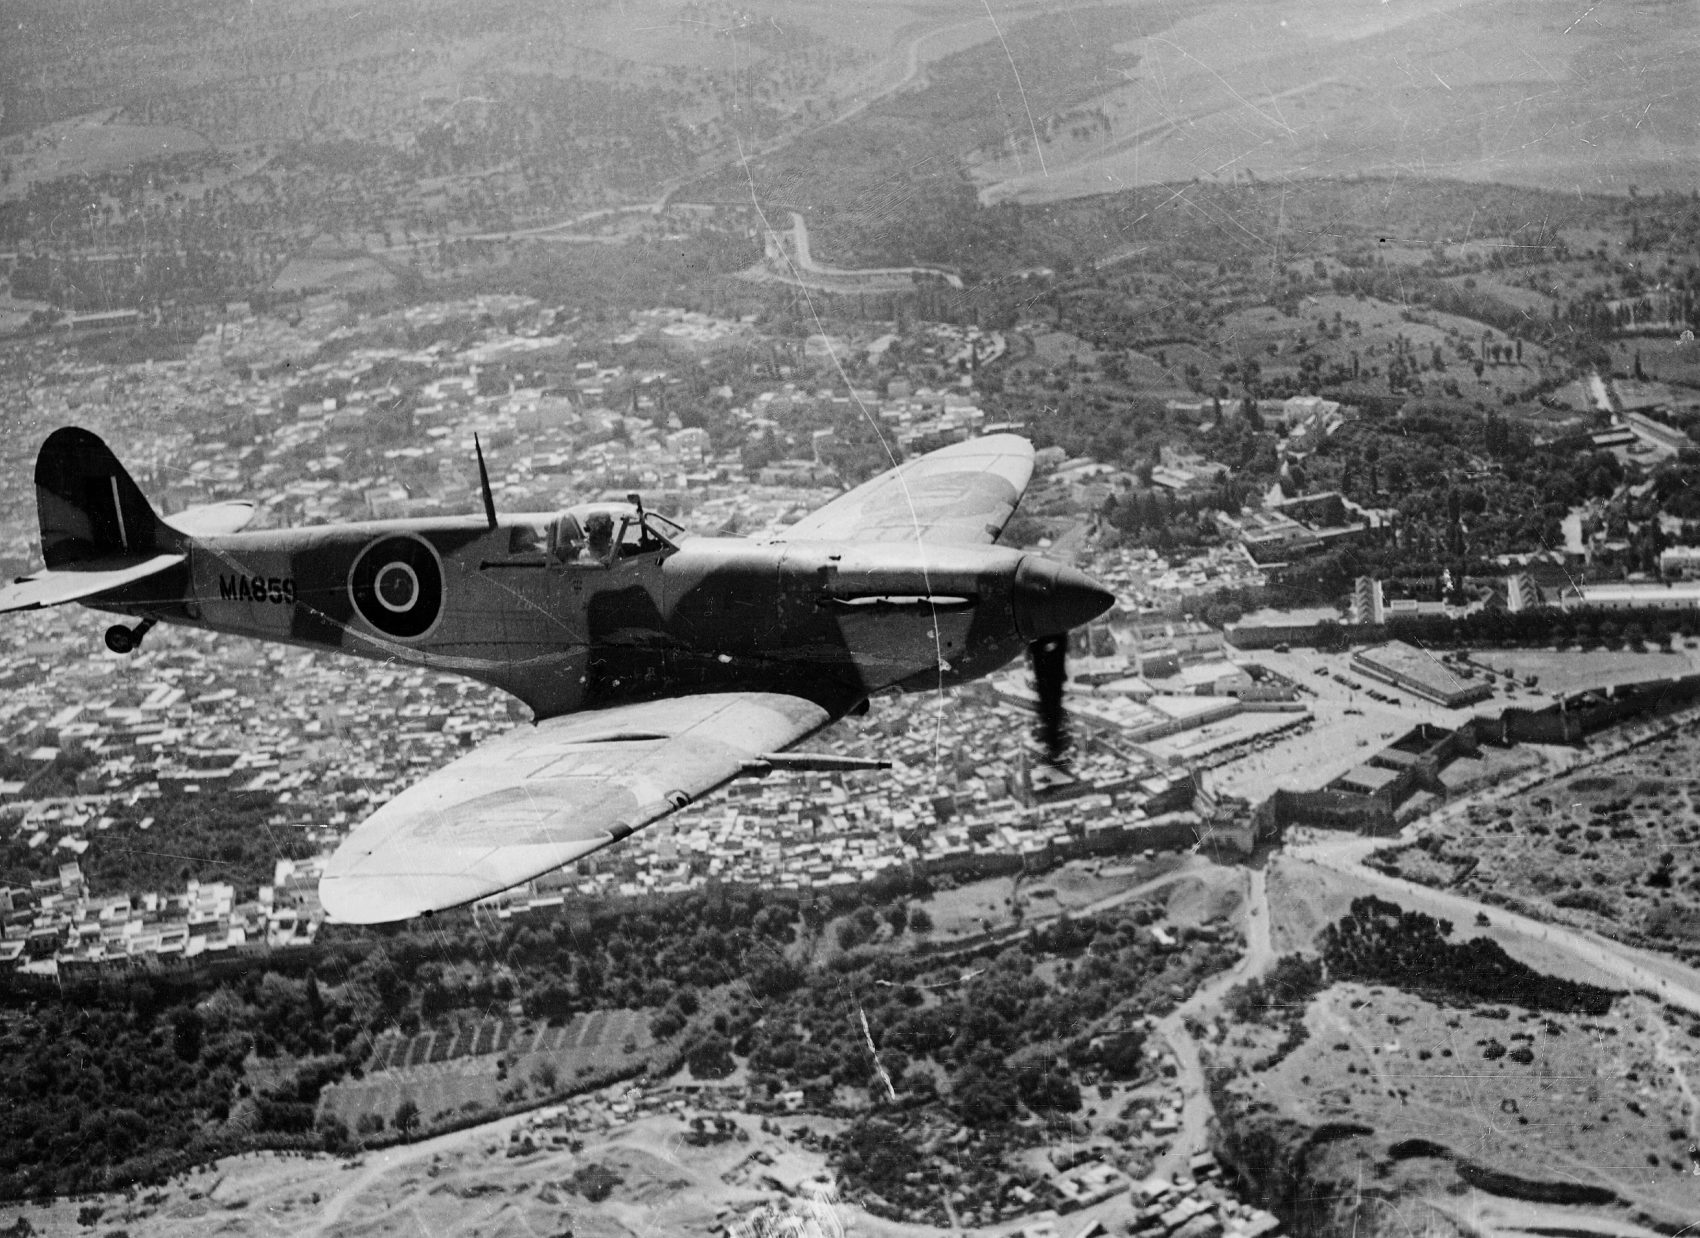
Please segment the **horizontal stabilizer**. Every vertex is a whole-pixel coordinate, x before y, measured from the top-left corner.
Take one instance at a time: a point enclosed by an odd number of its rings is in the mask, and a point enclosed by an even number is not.
[[[163,523],[180,533],[197,538],[220,536],[240,531],[253,520],[257,510],[255,502],[247,500],[232,500],[195,507],[162,519]]]
[[[0,588],[0,613],[49,607],[87,599],[159,574],[185,561],[184,553],[154,555],[139,562],[90,561],[71,567],[39,572]]]

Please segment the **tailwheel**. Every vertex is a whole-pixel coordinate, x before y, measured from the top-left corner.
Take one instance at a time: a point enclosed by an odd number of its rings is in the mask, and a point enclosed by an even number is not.
[[[137,649],[146,633],[154,626],[156,621],[151,618],[145,618],[133,627],[114,625],[106,629],[104,636],[104,642],[109,650],[117,654],[129,654]]]

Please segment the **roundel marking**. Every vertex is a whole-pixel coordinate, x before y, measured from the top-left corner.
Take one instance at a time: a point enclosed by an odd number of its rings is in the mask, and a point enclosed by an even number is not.
[[[440,560],[433,546],[417,535],[389,535],[370,544],[357,557],[350,572],[348,587],[356,611],[374,628],[392,637],[414,639],[426,634],[440,618],[443,599],[443,574]]]
[[[406,562],[392,561],[384,565],[377,573],[374,592],[379,603],[392,613],[405,614],[417,603],[420,593],[418,573]]]

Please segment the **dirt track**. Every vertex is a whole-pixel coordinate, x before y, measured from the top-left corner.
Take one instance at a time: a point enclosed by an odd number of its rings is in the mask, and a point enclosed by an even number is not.
[[[1204,984],[1181,1006],[1157,1022],[1156,1031],[1168,1043],[1176,1059],[1183,1098],[1180,1128],[1169,1150],[1155,1163],[1151,1176],[1172,1178],[1185,1169],[1191,1156],[1207,1147],[1208,1126],[1212,1113],[1199,1051],[1185,1027],[1185,1020],[1214,1010],[1227,990],[1262,973],[1273,960],[1266,875],[1261,866],[1247,869],[1249,891],[1245,905],[1247,948],[1239,963]]]
[[[1543,947],[1561,949],[1619,978],[1622,985],[1694,1014],[1700,1014],[1700,973],[1678,962],[1576,930],[1541,922],[1501,908],[1486,908],[1475,900],[1390,876],[1364,866],[1362,860],[1388,841],[1346,836],[1289,846],[1286,854],[1295,861],[1317,865],[1348,876],[1369,887],[1396,894],[1404,905],[1461,923],[1470,923],[1479,911],[1487,914],[1494,924]]]

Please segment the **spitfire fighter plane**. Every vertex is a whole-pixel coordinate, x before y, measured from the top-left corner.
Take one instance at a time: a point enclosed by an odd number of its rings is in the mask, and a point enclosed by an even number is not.
[[[106,630],[107,647],[128,654],[161,622],[426,667],[496,685],[533,709],[535,722],[495,738],[407,789],[355,828],[329,862],[319,887],[325,911],[342,922],[383,923],[463,905],[588,856],[735,778],[784,767],[849,769],[870,763],[785,751],[883,692],[940,689],[989,674],[1030,649],[1047,745],[1059,755],[1066,635],[1110,608],[1113,596],[1076,569],[995,542],[1032,476],[1032,445],[1010,434],[972,440],[922,456],[849,491],[780,533],[759,539],[695,536],[632,497],[538,514],[497,514],[480,450],[483,515],[248,531],[253,504],[221,503],[162,518],[98,436],[69,426],[48,436],[35,471],[44,569],[0,589],[0,612],[75,603],[136,619]]]

